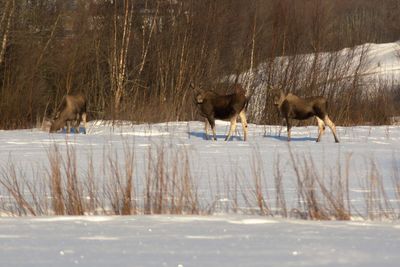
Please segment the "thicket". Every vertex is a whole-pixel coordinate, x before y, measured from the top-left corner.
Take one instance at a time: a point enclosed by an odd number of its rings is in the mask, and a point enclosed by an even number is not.
[[[399,113],[399,88],[392,82],[374,83],[375,89],[363,82],[357,73],[365,63],[361,60],[349,78],[345,72],[346,64],[335,59],[334,52],[328,61],[319,59],[321,52],[334,51],[364,43],[396,42],[400,35],[400,2],[396,0],[258,0],[247,1],[225,0],[6,0],[0,2],[0,129],[12,129],[33,126],[45,116],[50,115],[59,105],[64,94],[82,90],[89,99],[89,119],[127,119],[136,122],[146,122],[199,119],[193,103],[190,83],[207,88],[214,88],[229,75],[256,69],[261,63],[265,63],[263,85],[276,84],[302,95],[323,94],[329,98],[332,109],[331,114],[338,124],[377,123],[387,123],[390,117]],[[251,121],[259,123],[278,123],[277,114],[270,103],[266,86],[261,88],[249,112]],[[309,68],[304,69],[301,54],[313,53],[314,57]],[[288,57],[288,63],[276,64],[276,57]],[[254,89],[254,80],[248,83],[249,90]],[[349,61],[358,54],[349,53]],[[225,92],[230,90],[226,87],[220,91]]]

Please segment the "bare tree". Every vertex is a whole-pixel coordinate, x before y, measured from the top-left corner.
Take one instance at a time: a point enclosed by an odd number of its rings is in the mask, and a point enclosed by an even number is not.
[[[246,1],[218,0],[69,0],[2,0],[0,7],[0,128],[32,127],[42,117],[56,108],[66,92],[84,91],[88,101],[90,119],[122,119],[147,122],[200,119],[192,102],[193,93],[189,86],[191,82],[217,91],[222,94],[229,94],[230,87],[222,83],[227,77],[240,76],[243,86],[262,92],[254,94],[249,105],[249,120],[258,123],[278,123],[279,119],[271,102],[266,85],[279,85],[302,97],[313,94],[323,95],[334,105],[342,107],[331,111],[332,117],[338,124],[352,124],[370,120],[374,123],[383,123],[391,113],[389,107],[396,106],[396,102],[382,105],[382,101],[390,101],[395,98],[364,94],[372,86],[362,82],[363,70],[351,67],[365,63],[357,62],[355,47],[363,43],[396,41],[400,33],[400,2],[396,0],[350,0],[342,1],[320,0],[254,0],[250,4]],[[380,118],[370,106],[383,106],[386,110]],[[389,82],[381,87],[395,90],[395,84]],[[341,50],[346,46],[348,53],[343,57]],[[251,81],[252,74],[263,74]]]
[[[9,36],[11,25],[12,18],[14,14],[15,6],[15,0],[7,0],[4,11],[3,12],[0,23],[0,29],[1,37],[2,43],[1,41],[0,60],[0,65],[3,63],[5,54],[7,48],[7,44]]]
[[[114,95],[114,107],[115,115],[119,115],[121,100],[125,90],[126,83],[128,51],[131,39],[132,29],[133,7],[133,0],[124,0],[123,5],[123,12],[122,16],[119,14],[118,1],[114,1],[114,6],[113,27],[114,25],[111,53],[110,57],[111,79],[111,85]],[[119,36],[120,29],[122,32],[122,36]]]

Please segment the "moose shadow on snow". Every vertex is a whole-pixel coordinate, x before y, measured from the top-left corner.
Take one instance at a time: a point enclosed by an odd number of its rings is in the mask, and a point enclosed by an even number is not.
[[[290,143],[291,142],[299,142],[314,141],[314,142],[318,139],[311,137],[291,137]],[[268,134],[267,136],[265,133],[264,137],[267,138],[275,139],[281,141],[286,141],[288,140],[287,136],[271,135]]]
[[[212,135],[209,135],[209,139],[206,138],[206,133],[205,135],[204,131],[198,132],[191,131],[190,133],[189,131],[189,137],[193,137],[200,138],[207,141],[211,141],[212,137]],[[229,140],[227,141],[242,141],[244,140],[242,136],[238,136],[234,135],[236,136],[231,136]],[[226,134],[217,134],[216,137],[218,140],[227,138],[226,137]]]
[[[86,129],[84,127],[80,126],[79,125],[79,129],[77,132],[75,128],[71,128],[70,131],[71,134],[85,134]],[[57,132],[59,133],[66,134],[68,133],[66,128],[62,128],[61,131]]]
[[[209,139],[206,139],[206,135],[204,132],[199,132],[191,131],[188,136],[198,138],[208,141],[211,141],[212,135],[209,135]],[[311,141],[315,142],[317,138],[309,137],[292,137],[290,142],[304,142]],[[274,139],[281,141],[287,141],[287,136],[283,136],[266,134],[262,137]],[[244,141],[243,137],[242,136],[234,135],[235,136],[231,136],[230,141]],[[224,134],[217,134],[216,136],[218,140],[223,139],[227,136]]]

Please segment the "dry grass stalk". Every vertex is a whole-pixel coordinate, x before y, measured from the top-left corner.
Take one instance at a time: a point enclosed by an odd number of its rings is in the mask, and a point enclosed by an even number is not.
[[[52,202],[52,208],[55,215],[64,215],[66,214],[64,201],[62,180],[61,169],[61,157],[59,149],[57,145],[54,145],[48,153],[48,157],[50,162],[50,169],[48,172],[49,179],[50,195]]]
[[[148,153],[146,174],[145,175],[145,214],[162,214],[166,213],[183,214],[195,214],[199,213],[199,206],[196,190],[191,176],[190,165],[187,153],[183,150],[179,150],[167,155],[162,145],[155,152],[150,148]],[[167,159],[174,159],[172,161]]]
[[[95,172],[94,170],[92,153],[91,152],[88,158],[88,167],[86,177],[84,184],[84,186],[87,196],[88,202],[86,206],[85,204],[86,212],[86,213],[92,215],[96,215],[97,213],[96,208],[99,207],[103,207],[103,212],[104,210],[104,206],[99,203],[100,202],[98,196],[98,187],[95,181]]]
[[[110,203],[113,213],[119,215],[127,215],[136,214],[137,212],[136,204],[132,202],[134,202],[134,196],[133,192],[134,188],[133,180],[134,166],[134,154],[132,148],[125,142],[124,151],[124,158],[123,165],[120,161],[116,152],[115,153],[109,152],[107,157],[108,169],[109,173],[108,174],[109,179],[106,184],[104,188],[104,192]]]
[[[331,173],[328,178],[330,181],[329,186],[326,185],[326,181],[327,177],[318,173],[317,168],[311,156],[299,155],[294,155],[290,150],[293,168],[297,177],[298,185],[297,189],[299,198],[298,203],[301,205],[299,210],[301,214],[307,214],[307,217],[311,219],[322,220],[328,220],[332,218],[340,220],[348,220],[351,218],[349,189],[348,181],[348,177],[350,161],[350,157],[346,158],[345,176],[343,178],[342,175],[340,166],[341,164],[339,160],[337,164],[338,173],[336,177]]]
[[[83,195],[81,185],[78,179],[77,168],[77,164],[76,162],[77,158],[75,148],[72,146],[67,144],[66,149],[66,157],[63,164],[64,171],[66,178],[66,197],[65,199],[66,211],[68,215],[84,215],[83,205],[84,207],[82,196]]]
[[[285,218],[288,216],[287,208],[284,189],[282,181],[283,179],[282,171],[280,165],[280,155],[278,154],[274,163],[274,178],[275,186],[276,202],[275,207],[278,212],[278,214]]]
[[[381,218],[390,219],[396,218],[395,210],[391,204],[388,199],[389,199],[384,186],[383,179],[377,166],[374,160],[370,159],[369,162],[370,169],[367,173],[365,177],[365,184],[364,195],[366,207],[366,212],[367,218],[372,220]]]
[[[25,182],[24,174],[20,172],[18,176],[16,167],[10,160],[6,169],[2,168],[0,171],[1,175],[0,181],[0,185],[2,185],[8,193],[15,200],[16,204],[18,215],[36,215],[36,212],[30,201],[26,197],[24,190],[24,180]]]
[[[251,160],[253,179],[255,188],[254,189],[254,193],[256,200],[257,205],[259,209],[261,215],[265,215],[270,214],[270,210],[264,197],[263,190],[264,187],[267,188],[267,184],[263,185],[262,181],[264,176],[263,173],[262,166],[262,161],[260,153],[256,148],[252,157],[252,162]]]

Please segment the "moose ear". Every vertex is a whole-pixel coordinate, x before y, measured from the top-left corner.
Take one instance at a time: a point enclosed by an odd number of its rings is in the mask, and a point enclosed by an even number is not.
[[[198,87],[194,87],[194,85],[192,88],[195,94],[202,94],[206,91]]]
[[[198,88],[191,82],[190,84],[190,88],[197,94],[202,92],[202,90]]]

